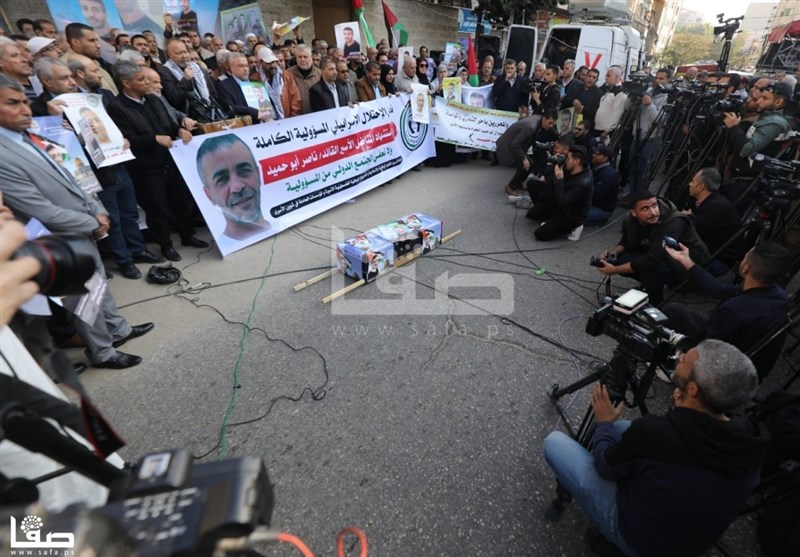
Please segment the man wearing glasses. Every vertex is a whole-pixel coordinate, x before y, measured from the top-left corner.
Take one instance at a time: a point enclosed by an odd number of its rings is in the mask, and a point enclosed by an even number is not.
[[[760,427],[731,414],[750,400],[758,384],[756,370],[748,358],[736,348],[720,340],[706,340],[681,355],[672,378],[675,388],[672,396],[675,408],[665,416],[648,415],[633,422],[617,421],[625,406],[610,399],[608,388],[600,383],[594,387],[591,403],[597,425],[592,437],[591,452],[562,432],[552,432],[544,441],[544,454],[559,481],[597,525],[586,533],[592,549],[609,551],[617,549],[630,556],[657,557],[704,554],[736,518],[754,487],[758,484],[767,438]]]

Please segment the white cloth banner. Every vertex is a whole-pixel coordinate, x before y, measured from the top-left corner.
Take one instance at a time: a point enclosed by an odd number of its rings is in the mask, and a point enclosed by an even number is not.
[[[481,108],[454,102],[447,103],[442,97],[435,97],[435,107],[432,111],[432,120],[434,124],[435,140],[456,145],[484,150],[495,151],[497,139],[519,118],[517,113]]]
[[[170,152],[191,191],[223,256],[255,243],[362,194],[402,174],[435,154],[433,135],[430,126],[413,121],[409,94],[359,104],[353,108],[346,107],[195,137],[186,145],[178,144]]]

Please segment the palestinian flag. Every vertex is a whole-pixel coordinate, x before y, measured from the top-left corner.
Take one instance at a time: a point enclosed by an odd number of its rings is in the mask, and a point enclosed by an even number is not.
[[[477,65],[477,61],[472,36],[470,36],[468,40],[468,58],[467,62],[468,76],[468,81],[472,86],[477,87],[479,83],[479,79]]]
[[[389,8],[384,0],[382,0],[384,19],[388,34],[388,39],[391,47],[400,47],[408,45],[408,33],[404,25],[400,23],[396,16]]]
[[[363,4],[362,0],[353,0],[353,6],[355,15],[360,25],[362,35],[366,40],[368,47],[375,48],[375,41],[370,31],[365,18]]]

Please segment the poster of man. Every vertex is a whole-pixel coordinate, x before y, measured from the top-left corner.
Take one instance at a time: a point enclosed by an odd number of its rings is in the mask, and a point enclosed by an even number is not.
[[[244,42],[248,34],[251,33],[262,39],[266,40],[270,39],[266,32],[261,11],[257,2],[222,11],[220,13],[221,34],[224,41],[239,40]]]
[[[458,77],[446,77],[443,81],[444,98],[446,102],[461,102],[461,79]]]
[[[100,95],[94,94],[71,93],[58,96],[57,99],[65,101],[64,113],[72,126],[83,138],[95,164],[98,168],[124,162],[135,158],[131,152],[125,145],[125,140],[118,128],[105,111]]]
[[[246,246],[266,235],[272,227],[263,215],[261,204],[261,175],[255,157],[244,141],[232,133],[210,137],[201,143],[196,155],[197,172],[202,183],[204,193],[211,205],[217,208],[222,216],[221,220],[203,211],[213,236],[223,255],[241,247],[242,242],[247,241]]]
[[[483,87],[462,86],[461,92],[462,94],[462,103],[481,108],[494,108],[494,104],[491,95],[492,85],[482,86]]]
[[[360,30],[358,22],[347,22],[338,24],[334,26],[337,47],[343,51],[345,58],[359,58],[361,55],[361,48],[360,43],[361,39]]]
[[[412,92],[411,96],[412,110],[412,118],[415,122],[423,124],[430,124],[430,114],[429,91],[428,86],[423,84],[411,84]]]
[[[398,60],[404,60],[408,56],[413,57],[415,50],[413,46],[404,46],[398,48]]]

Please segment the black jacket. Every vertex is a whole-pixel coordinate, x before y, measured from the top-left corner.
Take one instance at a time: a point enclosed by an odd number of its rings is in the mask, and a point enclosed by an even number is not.
[[[776,285],[769,287],[760,287],[743,290],[741,285],[724,284],[698,265],[690,269],[689,274],[698,286],[706,293],[715,298],[723,301],[714,308],[709,316],[706,337],[725,341],[735,346],[745,353],[753,350],[767,333],[776,330],[787,321],[790,306],[788,296],[784,289]],[[786,336],[785,331],[751,358],[761,378],[769,372],[777,359]]]
[[[146,107],[130,99],[121,93],[108,107],[108,114],[117,125],[123,135],[130,143],[131,150],[136,157],[132,164],[138,173],[162,173],[173,163],[168,149],[162,146],[156,142],[156,135],[167,135],[174,139],[178,134],[179,126],[170,117],[161,101],[153,95],[145,95],[145,101]]]
[[[609,163],[601,167],[593,169],[594,184],[594,188],[592,200],[592,205],[608,212],[613,212],[616,207],[620,181],[618,171]]]
[[[593,437],[592,451],[596,469],[600,476],[617,484],[618,528],[630,549],[641,557],[690,557],[704,554],[736,518],[754,487],[758,484],[768,436],[760,426],[739,420],[721,421],[701,412],[685,408],[677,408],[665,416],[648,415],[633,422],[617,442],[615,438],[613,425],[609,422],[599,423]]]
[[[561,102],[560,108],[571,108],[574,100],[579,100],[583,106],[582,115],[584,120],[594,121],[599,105],[603,93],[599,87],[595,86],[587,90],[584,85],[579,82],[577,86],[570,86],[565,96]]]
[[[513,85],[503,77],[495,81],[492,87],[491,93],[496,109],[511,112],[518,112],[520,107],[526,105],[526,94],[522,89],[523,81],[521,78],[516,78]]]
[[[555,194],[558,206],[564,214],[574,218],[581,223],[585,221],[592,202],[593,182],[592,172],[589,168],[585,168],[580,173],[573,175],[568,175],[565,169],[565,175],[563,180],[555,180]]]
[[[161,78],[163,87],[162,94],[173,107],[200,122],[207,122],[212,121],[207,110],[201,110],[203,102],[195,89],[194,80],[189,80],[182,78],[178,80],[172,72],[165,65],[157,70]],[[225,112],[229,112],[220,98],[213,81],[207,73],[202,72],[209,92],[210,102],[215,104]],[[224,117],[229,116],[224,113]]]
[[[688,247],[694,261],[703,266],[710,262],[710,255],[707,248],[700,238],[689,216],[677,211],[672,203],[659,197],[660,218],[657,224],[650,226],[642,225],[636,218],[629,214],[625,217],[622,227],[622,237],[619,243],[628,252],[642,254],[631,261],[632,270],[637,274],[655,270],[662,261],[667,262],[677,277],[682,281],[686,276],[686,271],[682,266],[666,254],[662,245],[663,237],[668,236],[676,239]]]
[[[247,115],[251,116],[253,124],[259,123],[259,111],[253,108],[248,105],[241,87],[235,78],[229,76],[229,78],[218,82],[217,87],[218,92],[224,104],[230,107],[230,108],[235,115]]]
[[[549,110],[558,110],[560,106],[561,96],[560,87],[555,83],[543,87],[540,96],[541,104],[537,105],[531,99],[532,109],[532,113],[537,114],[543,114]]]
[[[693,203],[694,224],[698,233],[712,255],[736,235],[742,227],[741,220],[733,205],[723,194],[714,191],[698,207]],[[741,259],[746,248],[746,243],[743,234],[716,257],[728,266]]]
[[[316,112],[336,108],[333,96],[324,79],[321,79],[311,87],[309,91],[310,103],[312,112]],[[346,95],[342,86],[334,81],[338,97],[339,103],[339,107],[344,107],[348,106]]]

